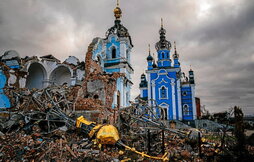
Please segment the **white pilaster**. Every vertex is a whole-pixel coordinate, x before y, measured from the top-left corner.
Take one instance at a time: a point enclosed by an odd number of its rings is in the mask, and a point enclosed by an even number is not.
[[[178,113],[179,120],[182,120],[182,108],[181,95],[180,80],[179,78],[177,81],[177,88],[178,102],[178,112],[179,114]]]
[[[150,73],[147,74],[148,84],[148,100],[149,102],[148,103],[150,107],[151,105],[151,84]]]
[[[118,107],[117,106],[117,91],[115,91],[114,94],[114,100],[113,105],[114,103],[114,108]]]
[[[126,100],[126,88],[124,84],[124,80],[123,82],[123,105],[125,108],[127,103]]]
[[[176,105],[175,90],[175,84],[173,79],[171,80],[172,94],[172,102],[173,106],[172,104],[173,119],[176,119]]]
[[[156,100],[155,89],[155,83],[156,82],[152,81],[152,97],[153,101],[152,102],[155,107],[155,101],[153,100]]]
[[[124,41],[121,41],[120,44],[120,57],[122,57],[126,58],[126,45]]]
[[[123,79],[121,76],[120,81],[120,107],[122,107],[124,102],[124,100],[122,99],[124,99],[123,95],[124,97],[123,90]]]
[[[196,108],[195,95],[195,85],[191,85],[192,96],[192,100],[193,114],[193,119],[194,121],[197,117]]]

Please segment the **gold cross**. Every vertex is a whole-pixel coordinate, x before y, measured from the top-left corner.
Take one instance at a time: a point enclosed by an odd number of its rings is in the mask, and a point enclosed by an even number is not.
[[[119,7],[119,0],[117,0],[117,7]]]

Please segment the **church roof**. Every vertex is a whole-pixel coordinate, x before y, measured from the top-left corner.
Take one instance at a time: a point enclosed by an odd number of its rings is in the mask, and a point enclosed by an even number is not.
[[[150,44],[148,45],[149,49],[149,54],[147,58],[147,61],[152,61],[153,59],[153,57],[151,55]]]
[[[166,38],[165,33],[166,35],[166,31],[163,27],[163,22],[162,22],[163,20],[161,19],[161,27],[159,31],[160,36],[160,40],[161,41],[157,42],[155,46],[157,51],[167,49],[165,50],[169,50],[171,49],[171,45],[170,41],[167,41]]]
[[[147,61],[152,61],[153,59],[153,58],[150,54],[147,58]]]
[[[133,46],[130,34],[129,35],[128,29],[121,24],[121,20],[120,19],[122,15],[122,12],[120,8],[118,3],[117,2],[117,6],[114,10],[115,22],[114,26],[113,26],[107,30],[106,34],[106,38],[108,38],[110,34],[115,34],[119,37],[125,37],[129,38],[130,43],[132,47],[133,47]]]

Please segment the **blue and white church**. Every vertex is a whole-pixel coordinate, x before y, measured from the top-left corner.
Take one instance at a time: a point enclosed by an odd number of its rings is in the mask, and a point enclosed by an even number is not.
[[[111,108],[120,107],[126,107],[130,105],[131,88],[133,84],[131,80],[132,80],[131,75],[135,72],[131,64],[131,51],[133,47],[132,40],[127,28],[122,25],[121,20],[122,15],[122,11],[119,6],[119,2],[117,0],[117,5],[114,11],[115,20],[113,26],[107,30],[105,38],[98,38],[97,44],[93,51],[93,60],[97,60],[105,73],[111,74],[114,72],[118,72],[126,75],[117,79],[117,83],[116,90],[114,94],[114,100]]]
[[[160,36],[160,40],[155,45],[157,52],[157,63],[152,55],[151,57],[150,46],[149,47],[149,54],[147,58],[147,66],[146,75],[144,74],[141,75],[141,81],[139,85],[140,91],[140,99],[147,100],[149,105],[154,107],[154,111],[156,112],[157,116],[164,120],[195,120],[197,116],[196,115],[195,91],[195,87],[194,72],[190,68],[188,77],[182,72],[179,60],[179,55],[176,49],[175,41],[174,44],[174,52],[175,53],[171,54],[171,42],[166,39],[166,31],[163,27],[163,22],[159,31]]]

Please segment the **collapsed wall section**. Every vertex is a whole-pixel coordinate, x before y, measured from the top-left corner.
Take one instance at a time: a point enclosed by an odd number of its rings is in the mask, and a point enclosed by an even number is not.
[[[93,52],[94,48],[96,45],[100,40],[100,38],[95,38],[92,42],[88,47],[88,50],[86,54],[86,57],[85,62],[86,60],[85,69],[85,78],[81,88],[82,92],[81,91],[77,99],[75,109],[78,110],[101,110],[99,116],[101,120],[106,119],[110,120],[111,119],[116,116],[115,115],[114,110],[113,111],[112,106],[114,98],[114,92],[116,91],[117,79],[121,77],[124,77],[124,74],[115,72],[111,74],[108,74],[104,72],[99,62],[92,59],[93,57]]]

